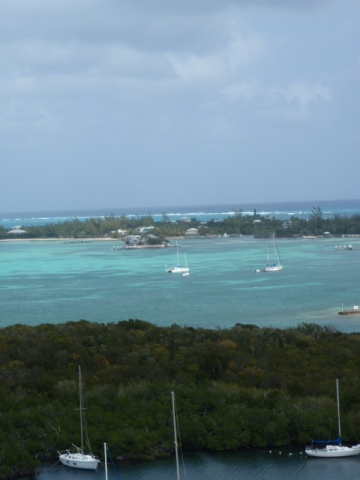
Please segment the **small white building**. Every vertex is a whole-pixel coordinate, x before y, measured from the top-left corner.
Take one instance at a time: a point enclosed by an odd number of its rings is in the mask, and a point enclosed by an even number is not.
[[[24,234],[22,233],[27,233],[26,231],[17,226],[18,227],[15,227],[11,230],[6,233],[6,235],[12,234],[19,235]]]
[[[142,226],[135,228],[135,232],[138,233],[144,233],[149,231],[155,228],[154,226]]]
[[[154,239],[152,240],[157,239],[159,238],[159,237],[155,235],[151,234],[147,235],[148,240],[149,239]]]
[[[185,235],[190,236],[194,236],[199,234],[198,229],[196,228],[190,228],[185,231]]]
[[[125,238],[125,242],[128,244],[132,245],[139,244],[141,240],[141,236],[139,235],[130,235],[126,237]]]

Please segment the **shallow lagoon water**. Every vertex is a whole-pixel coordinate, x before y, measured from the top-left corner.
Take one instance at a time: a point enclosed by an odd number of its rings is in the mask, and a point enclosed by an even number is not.
[[[176,248],[124,250],[112,249],[121,246],[121,242],[64,243],[60,241],[25,241],[0,243],[0,280],[1,326],[19,323],[30,325],[45,323],[60,323],[82,319],[105,323],[136,318],[163,326],[174,324],[208,328],[229,328],[238,323],[246,323],[283,328],[293,327],[302,322],[307,322],[333,326],[344,332],[360,332],[360,316],[338,316],[342,303],[347,310],[360,303],[360,239],[352,242],[354,251],[335,249],[335,246],[348,244],[350,239],[279,239],[277,243],[284,268],[281,272],[264,273],[262,269],[266,262],[266,240],[247,237],[180,239],[180,260],[185,252],[191,276],[165,273],[166,267],[176,262]],[[254,273],[254,269],[261,269],[261,273]]]

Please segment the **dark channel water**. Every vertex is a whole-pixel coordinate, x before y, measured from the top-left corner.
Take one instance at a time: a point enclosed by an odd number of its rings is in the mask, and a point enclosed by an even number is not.
[[[354,457],[335,459],[321,459],[307,458],[298,448],[288,449],[273,449],[271,453],[267,451],[245,449],[237,452],[209,453],[188,453],[184,455],[184,461],[185,471],[181,469],[181,480],[214,480],[225,479],[254,480],[286,480],[290,479],[303,480],[343,480],[360,478],[360,457]],[[175,456],[169,458],[150,462],[132,462],[116,464],[116,474],[110,462],[108,466],[108,480],[176,480]],[[44,463],[37,476],[37,480],[105,480],[105,470],[102,464],[96,472],[77,471],[66,467],[59,466],[54,459],[54,463],[48,462]]]

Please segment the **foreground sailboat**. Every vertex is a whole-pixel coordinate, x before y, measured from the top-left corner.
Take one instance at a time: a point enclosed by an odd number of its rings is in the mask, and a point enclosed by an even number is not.
[[[281,264],[280,259],[275,240],[275,236],[273,233],[273,259],[271,262],[270,259],[269,253],[267,250],[267,263],[263,270],[265,272],[272,272],[279,271],[283,269],[283,267]]]
[[[189,275],[189,269],[187,265],[187,262],[185,254],[184,255],[185,262],[185,266],[180,266],[179,258],[178,243],[179,242],[176,242],[177,252],[177,261],[176,265],[166,270],[166,273],[182,273],[184,277],[185,276]]]
[[[80,448],[74,445],[77,450],[77,453],[72,453],[67,450],[66,453],[59,454],[59,459],[62,464],[69,467],[77,469],[96,470],[99,463],[99,460],[95,458],[91,452],[91,450],[89,454],[84,454],[84,443],[83,424],[84,420],[83,411],[84,410],[82,396],[81,368],[79,365],[79,386],[80,418],[81,444]],[[89,449],[90,451],[90,447],[88,444]]]
[[[313,440],[311,446],[305,448],[305,453],[310,456],[324,458],[333,458],[353,456],[359,455],[360,451],[360,444],[350,447],[342,445],[341,432],[340,414],[339,401],[339,392],[338,379],[336,379],[337,408],[338,420],[338,438],[335,440]],[[319,444],[319,447],[314,446]]]

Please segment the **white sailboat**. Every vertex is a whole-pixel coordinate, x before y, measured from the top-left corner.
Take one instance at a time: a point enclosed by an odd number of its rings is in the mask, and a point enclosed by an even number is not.
[[[171,267],[166,270],[166,273],[182,273],[184,277],[185,276],[189,275],[189,269],[187,265],[187,262],[185,254],[184,253],[185,262],[185,266],[180,266],[179,258],[178,243],[179,242],[176,242],[177,252],[177,262],[175,266]]]
[[[270,260],[269,252],[268,251],[268,246],[267,249],[267,263],[263,270],[265,272],[272,272],[279,271],[283,269],[283,267],[281,264],[280,259],[275,240],[275,236],[273,233],[273,260]]]
[[[59,459],[62,464],[69,467],[77,469],[96,470],[99,463],[99,460],[95,458],[91,451],[89,454],[84,454],[84,431],[83,425],[84,419],[83,414],[84,406],[83,408],[82,391],[81,372],[81,368],[79,365],[79,388],[80,420],[81,442],[81,446],[80,448],[75,445],[74,446],[78,452],[74,453],[67,450],[66,449],[66,453],[59,454]],[[90,450],[90,446],[88,444],[89,450]]]
[[[333,458],[353,456],[359,455],[360,451],[360,444],[355,445],[350,447],[342,445],[341,432],[340,414],[339,401],[339,392],[338,379],[336,379],[337,408],[338,420],[338,438],[335,440],[313,440],[311,446],[305,448],[305,453],[310,456],[322,458]],[[316,447],[317,444],[320,447]]]

